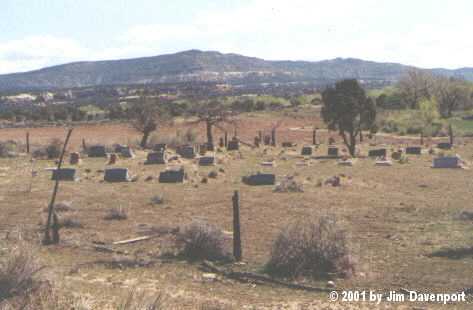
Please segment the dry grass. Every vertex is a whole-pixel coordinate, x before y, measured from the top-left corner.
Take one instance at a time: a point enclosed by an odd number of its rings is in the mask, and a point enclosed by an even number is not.
[[[114,207],[109,209],[104,217],[105,220],[125,220],[128,218],[128,214],[127,209],[126,209],[121,206],[117,207]]]
[[[151,182],[144,182],[145,176],[156,176],[165,169],[164,165],[145,166],[146,153],[138,150],[136,159],[120,161],[120,166],[128,168],[132,174],[142,176],[136,183],[110,184],[102,182],[106,159],[84,158],[82,164],[76,167],[80,182],[61,182],[57,201],[74,201],[74,216],[85,225],[85,229],[65,229],[61,233],[61,245],[42,248],[37,257],[45,260],[60,283],[65,283],[78,294],[90,292],[99,300],[126,296],[135,280],[140,289],[152,290],[157,288],[172,292],[176,296],[177,309],[196,309],[202,300],[217,299],[235,304],[235,309],[253,306],[264,309],[299,307],[308,304],[315,310],[327,307],[327,296],[270,286],[241,284],[231,281],[200,282],[200,265],[161,257],[163,246],[173,234],[164,233],[145,241],[112,247],[112,251],[125,252],[132,257],[155,259],[157,263],[151,268],[128,268],[112,270],[101,265],[79,265],[112,258],[114,252],[98,251],[92,246],[97,242],[107,247],[115,242],[150,234],[147,228],[155,226],[177,226],[197,220],[213,223],[230,236],[232,229],[232,212],[231,197],[234,190],[240,190],[243,258],[246,265],[233,265],[237,270],[258,272],[270,258],[272,245],[282,228],[289,222],[332,214],[343,220],[354,255],[358,260],[355,277],[336,279],[337,287],[349,288],[392,289],[405,288],[425,292],[454,292],[472,286],[473,260],[469,256],[456,259],[429,255],[443,249],[469,249],[472,245],[471,220],[458,220],[459,215],[471,205],[472,170],[430,169],[433,155],[410,156],[408,163],[402,165],[395,162],[392,167],[376,167],[371,159],[359,158],[353,167],[338,166],[334,160],[314,160],[310,167],[298,167],[300,148],[285,151],[284,159],[278,159],[278,167],[260,167],[263,156],[278,158],[281,148],[268,148],[267,155],[262,155],[262,149],[252,149],[242,146],[243,159],[224,153],[219,154],[224,160],[215,167],[198,167],[192,160],[181,160],[191,178],[185,184],[160,184],[155,177]],[[28,158],[0,158],[0,204],[3,212],[0,218],[0,237],[14,225],[21,225],[32,237],[38,233],[38,206],[44,206],[49,201],[53,184],[46,168],[54,167],[53,160],[35,161],[36,172],[31,191],[26,191],[31,180],[31,164]],[[128,138],[138,135],[120,124],[75,128],[70,151],[79,147],[83,137],[89,145],[95,143],[126,143]],[[272,186],[252,187],[241,184],[241,177],[262,169],[279,177],[298,173],[298,179],[304,180],[304,192],[293,195],[274,193]],[[311,142],[311,122],[291,119],[285,122],[278,133],[278,141],[292,141],[300,145]],[[250,142],[259,129],[269,129],[274,117],[261,118],[257,116],[246,119],[239,128],[243,141]],[[30,129],[32,143],[46,145],[53,137],[64,138],[65,128]],[[105,211],[121,203],[133,214],[132,220],[103,222]],[[467,160],[473,153],[473,139],[458,139],[455,151]],[[401,140],[379,135],[375,144],[394,142],[393,149],[417,143],[418,138]],[[0,140],[24,139],[25,130],[0,130]],[[317,186],[317,181],[344,174],[340,186]],[[226,171],[206,184],[199,184],[199,177],[221,168]],[[326,155],[327,133],[321,130],[317,138],[324,144],[316,151],[317,155]],[[166,198],[165,208],[152,207],[149,199],[157,194]],[[360,151],[365,154],[374,140],[366,140]],[[162,135],[175,133],[176,128],[163,128]],[[315,286],[324,286],[326,281],[308,280]],[[422,308],[437,309],[436,305],[415,304]],[[346,309],[346,304],[334,304],[332,308]],[[81,266],[75,274],[69,275],[68,270]],[[454,305],[459,309],[469,309],[469,305]],[[203,128],[199,127],[199,138],[204,139]],[[339,138],[333,134],[339,147],[343,148]],[[306,125],[306,129],[289,129]],[[386,304],[386,308],[396,308],[391,304]]]

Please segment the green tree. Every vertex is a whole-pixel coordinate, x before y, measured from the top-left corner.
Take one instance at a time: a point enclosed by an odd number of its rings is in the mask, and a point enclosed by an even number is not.
[[[376,116],[376,108],[371,98],[367,97],[365,90],[359,84],[356,79],[348,79],[337,82],[335,86],[325,89],[322,94],[323,106],[321,112],[322,117],[329,129],[338,131],[349,151],[351,156],[355,156],[357,137],[361,134],[362,130],[370,130],[374,124]]]
[[[429,99],[424,99],[419,103],[419,107],[420,119],[423,126],[422,130],[423,134],[428,135],[432,135],[434,131],[434,124],[439,123],[440,115],[438,109],[438,104],[435,98]]]
[[[452,78],[441,77],[437,77],[434,82],[434,92],[436,97],[438,101],[438,106],[442,117],[451,117],[454,110],[459,108],[460,106],[464,106],[468,105],[470,93],[469,85],[464,81]]]

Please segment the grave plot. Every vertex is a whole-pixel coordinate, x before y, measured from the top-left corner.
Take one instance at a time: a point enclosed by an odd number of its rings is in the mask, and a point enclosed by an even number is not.
[[[447,142],[440,142],[442,143],[438,143],[437,146],[438,149],[446,150],[450,150],[452,148],[452,144]]]
[[[228,142],[227,149],[229,151],[234,151],[239,150],[239,141],[238,139],[234,137],[233,139]]]
[[[385,158],[387,155],[387,150],[384,148],[380,148],[382,149],[375,149],[369,150],[368,155],[370,157],[381,157]]]
[[[127,168],[107,168],[109,169],[105,169],[104,180],[104,181],[109,182],[127,182],[131,181],[131,176],[130,178],[129,172]]]
[[[106,150],[105,146],[101,145],[92,145],[94,146],[90,146],[87,150],[88,154],[88,157],[107,157]]]
[[[211,155],[213,156],[201,156],[198,160],[199,167],[200,166],[212,166],[216,164],[215,156]]]
[[[463,162],[460,157],[461,156],[456,155],[454,156],[447,156],[435,158],[433,160],[433,168],[462,168],[463,166]]]
[[[78,152],[74,152],[70,154],[69,159],[69,164],[72,165],[77,165],[81,163],[80,154]]]
[[[60,169],[56,169],[52,170],[52,175],[51,180],[66,181],[76,181],[79,179],[76,175],[76,169],[70,168],[62,168]]]
[[[162,183],[182,183],[184,182],[185,174],[184,167],[175,167],[173,168],[169,168],[166,170],[160,173],[159,178],[159,182]]]
[[[329,146],[328,149],[328,153],[326,154],[330,157],[338,157],[339,155],[339,151],[338,147]]]
[[[408,155],[421,155],[422,151],[422,147],[420,146],[408,146],[410,147],[406,147],[405,152]]]
[[[122,147],[120,151],[120,155],[124,158],[128,158],[130,159],[135,158],[135,156],[134,152],[132,148],[128,146],[124,146],[126,147]]]
[[[166,152],[162,150],[163,151],[152,152],[147,154],[147,158],[144,164],[146,165],[157,164],[166,164],[167,162],[168,161]]]
[[[304,146],[301,151],[301,155],[304,156],[311,156],[313,153],[313,147],[311,146]]]
[[[244,176],[241,181],[245,184],[254,186],[263,185],[274,185],[276,180],[275,174],[259,173],[256,174],[248,176]]]
[[[179,146],[176,151],[180,156],[187,159],[191,159],[195,158],[196,154],[195,148],[191,145],[181,145],[183,146]]]

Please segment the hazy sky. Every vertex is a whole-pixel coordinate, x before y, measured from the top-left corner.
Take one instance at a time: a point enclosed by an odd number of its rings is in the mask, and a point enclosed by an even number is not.
[[[151,56],[191,49],[213,50],[236,53],[268,59],[319,60],[341,57],[353,57],[367,60],[396,62],[423,67],[473,67],[473,0],[354,0],[350,1],[324,0],[244,0],[237,1],[183,0],[164,1],[160,0],[0,0],[0,73],[23,71],[79,60],[97,60]]]

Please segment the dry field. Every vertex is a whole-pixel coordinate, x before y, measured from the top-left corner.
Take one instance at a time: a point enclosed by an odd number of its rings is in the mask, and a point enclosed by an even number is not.
[[[51,172],[44,169],[54,167],[54,161],[40,160],[32,162],[28,156],[0,160],[0,229],[4,254],[18,235],[32,244],[38,252],[38,257],[47,267],[44,272],[60,289],[89,297],[97,304],[97,309],[126,295],[133,289],[141,289],[151,294],[162,292],[169,301],[169,309],[198,309],[200,304],[211,301],[236,309],[471,309],[471,304],[452,304],[445,306],[433,304],[409,303],[396,304],[384,302],[378,306],[367,303],[331,303],[326,293],[313,293],[276,286],[245,284],[222,278],[215,281],[205,281],[200,265],[162,256],[168,243],[165,236],[127,245],[110,245],[116,241],[147,235],[154,228],[184,225],[196,219],[202,219],[226,231],[232,231],[232,212],[231,195],[235,189],[241,193],[241,216],[244,265],[235,268],[259,272],[268,259],[273,240],[282,227],[296,220],[330,214],[337,215],[348,232],[357,265],[357,273],[351,278],[334,280],[338,289],[369,289],[386,291],[404,288],[421,292],[452,293],[473,286],[473,221],[459,219],[460,212],[467,210],[473,211],[473,171],[466,169],[431,169],[433,155],[410,156],[407,164],[394,163],[392,167],[376,167],[372,159],[360,158],[353,167],[341,167],[333,160],[312,160],[309,167],[297,166],[301,144],[311,141],[311,126],[319,121],[309,118],[286,118],[278,133],[278,141],[295,140],[300,146],[290,149],[263,147],[256,149],[243,146],[240,152],[218,152],[219,163],[214,167],[198,167],[193,160],[182,160],[190,179],[185,184],[159,184],[157,178],[164,165],[143,165],[147,153],[138,150],[136,159],[121,159],[115,166],[128,168],[137,181],[117,184],[103,183],[103,171],[107,166],[107,160],[86,158],[77,168],[80,182],[61,182],[57,201],[70,201],[73,208],[68,214],[82,223],[82,228],[62,229],[61,245],[40,247],[41,228],[47,214],[42,210],[47,206],[52,190]],[[77,127],[73,133],[71,150],[78,150],[83,137],[89,143],[130,143],[138,138],[135,132],[124,125]],[[275,193],[272,186],[253,187],[241,184],[241,177],[255,171],[274,172],[278,179],[290,174],[304,184],[304,193]],[[259,129],[268,130],[275,119],[254,116],[242,119],[238,131],[243,139],[250,142]],[[35,145],[45,144],[54,137],[64,138],[65,128],[28,129]],[[109,208],[122,206],[128,210],[128,219],[121,221],[107,221],[103,219]],[[473,140],[462,139],[454,149],[465,160],[472,160]],[[5,129],[0,131],[0,140],[22,140],[27,129]],[[148,266],[118,268],[112,263],[124,258],[153,263]],[[344,174],[341,187],[321,185],[328,177]],[[219,168],[225,170],[205,185],[200,182],[202,177]],[[277,167],[261,167],[260,161],[276,159]],[[388,142],[405,143],[392,137],[379,137],[376,143]],[[153,206],[151,197],[162,194],[165,203]],[[97,244],[113,249],[115,253],[96,251]],[[166,127],[159,134],[172,134],[177,127]],[[366,154],[372,142],[366,139],[361,151]],[[306,283],[315,286],[326,287],[326,280]],[[326,146],[322,144],[315,154],[326,155]],[[319,134],[324,143],[327,139],[327,132]],[[445,252],[450,255],[431,255]],[[38,172],[33,178],[31,170]]]

